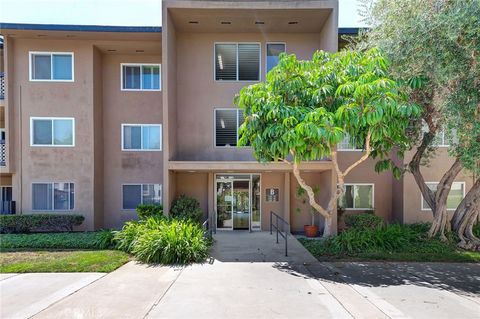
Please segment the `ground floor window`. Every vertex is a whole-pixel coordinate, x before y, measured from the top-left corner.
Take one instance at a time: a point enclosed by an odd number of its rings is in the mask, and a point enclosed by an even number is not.
[[[74,210],[74,194],[75,192],[74,183],[69,183],[62,182],[58,183],[32,183],[32,209],[35,210],[61,210],[59,211]]]
[[[127,210],[134,209],[141,204],[162,204],[162,186],[159,184],[126,184],[122,186],[123,209]]]
[[[374,197],[374,184],[345,184],[345,189],[343,196],[339,199],[338,203],[338,207],[346,209],[350,209],[365,210],[373,209]]]
[[[455,210],[463,199],[465,195],[465,182],[453,182],[447,199],[447,210]],[[432,209],[421,195],[422,205],[421,209],[429,211]],[[427,182],[426,185],[433,191],[437,190],[438,182]]]

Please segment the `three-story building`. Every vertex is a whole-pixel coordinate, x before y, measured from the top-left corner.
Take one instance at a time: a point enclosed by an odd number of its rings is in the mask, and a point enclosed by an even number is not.
[[[301,231],[311,220],[309,209],[296,196],[298,185],[288,165],[284,163],[259,164],[253,157],[251,147],[237,147],[239,125],[243,122],[243,113],[233,105],[233,98],[243,86],[265,80],[266,73],[277,64],[279,53],[295,54],[302,59],[309,59],[316,50],[338,51],[338,0],[311,1],[163,1],[162,27],[125,27],[62,25],[0,24],[0,31],[4,38],[1,71],[5,80],[0,101],[0,130],[2,137],[1,195],[4,206],[18,213],[54,212],[83,214],[86,219],[83,229],[118,228],[126,221],[136,218],[135,207],[142,203],[162,203],[167,212],[173,199],[182,194],[196,197],[206,216],[214,217],[217,229],[266,230],[269,226],[269,215],[272,210],[289,221],[292,231]],[[432,218],[411,176],[395,181],[390,173],[375,174],[373,161],[369,160],[354,170],[347,178],[346,194],[341,205],[352,212],[372,210],[389,221],[415,222]],[[325,205],[335,188],[336,178],[329,159],[303,163],[301,172],[308,184],[319,186],[318,201]],[[348,140],[339,145],[341,166],[345,166],[359,158],[361,150],[353,149]],[[472,180],[462,174],[452,189],[451,207],[455,206],[470,186]],[[430,169],[431,183],[439,180],[440,170]],[[441,154],[438,165],[448,165],[448,154]],[[321,225],[323,221],[317,215],[316,222]]]

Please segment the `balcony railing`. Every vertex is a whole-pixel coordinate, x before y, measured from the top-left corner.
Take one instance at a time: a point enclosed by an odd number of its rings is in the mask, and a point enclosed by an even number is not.
[[[5,140],[0,140],[0,166],[6,166],[6,147]]]
[[[4,72],[0,72],[0,100],[3,100],[5,97],[5,74]]]

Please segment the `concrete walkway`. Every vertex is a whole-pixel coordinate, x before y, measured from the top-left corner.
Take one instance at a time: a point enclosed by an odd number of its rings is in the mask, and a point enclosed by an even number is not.
[[[109,274],[44,274],[4,275],[0,276],[1,308],[0,318],[114,318],[370,318],[480,318],[480,264],[404,263],[319,263],[292,236],[289,245],[289,257],[284,257],[284,252],[267,233],[218,233],[212,252],[212,258],[208,263],[181,267],[151,267],[131,262]]]

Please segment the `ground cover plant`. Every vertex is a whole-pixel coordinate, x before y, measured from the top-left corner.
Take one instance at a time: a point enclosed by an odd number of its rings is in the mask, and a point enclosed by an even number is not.
[[[327,239],[321,240],[314,240],[300,239],[300,241],[315,257],[321,260],[379,260],[402,261],[434,261],[457,262],[480,262],[480,253],[467,251],[458,248],[456,244],[456,238],[452,237],[445,241],[438,238],[431,238],[428,236],[429,224],[425,223],[423,224],[403,225],[398,224],[384,225],[373,227],[353,227],[337,235]]]

